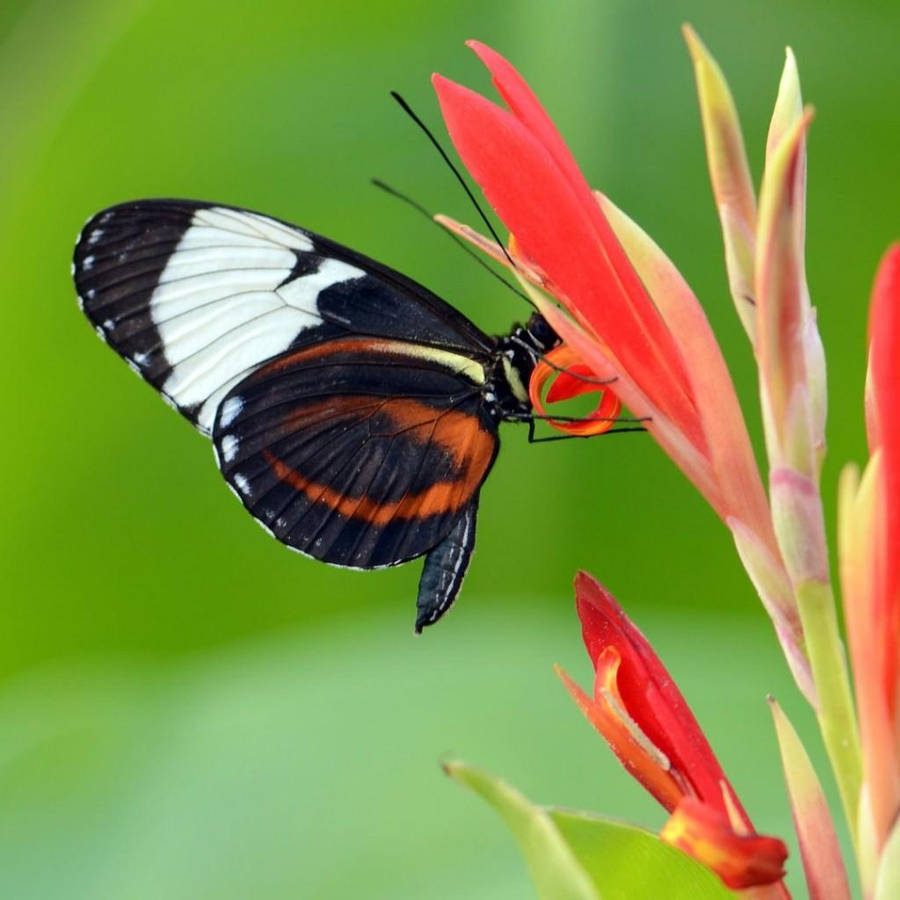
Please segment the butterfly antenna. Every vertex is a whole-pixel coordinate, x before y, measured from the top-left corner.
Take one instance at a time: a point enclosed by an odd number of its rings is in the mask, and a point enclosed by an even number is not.
[[[508,413],[504,416],[511,421],[518,421],[527,422],[532,420],[543,421],[554,421],[578,424],[595,421],[633,423],[642,423],[652,421],[652,417],[648,416],[639,417],[619,416],[596,416],[592,415],[580,416],[555,415],[531,413]],[[644,427],[639,430],[646,430]]]
[[[613,383],[617,380],[617,375],[607,379],[602,379],[590,376],[582,375],[564,367],[558,365],[551,361],[548,356],[537,352],[530,344],[512,334],[509,339],[513,343],[523,348],[531,357],[536,364],[538,360],[542,361],[550,368],[560,373],[564,373],[577,380],[585,383],[603,386],[607,386]]]
[[[483,268],[510,290],[518,296],[530,303],[530,298],[516,287],[493,268],[463,240],[451,231],[441,227],[442,231]],[[377,178],[372,178],[371,183],[378,188],[407,204],[427,218],[433,224],[437,224],[432,213],[412,198],[406,195]]]
[[[399,93],[391,90],[391,95],[404,111],[417,125],[425,134],[449,167],[475,207],[480,217],[513,269],[518,267],[516,265],[481,206],[458,169],[435,136]]]

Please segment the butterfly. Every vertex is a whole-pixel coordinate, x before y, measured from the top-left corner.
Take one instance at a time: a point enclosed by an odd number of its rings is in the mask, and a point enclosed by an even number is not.
[[[201,432],[210,437],[222,476],[251,515],[273,536],[294,550],[336,566],[373,570],[425,556],[417,597],[416,632],[437,621],[456,599],[473,551],[479,492],[497,456],[501,421],[533,421],[527,386],[537,358],[559,344],[558,336],[538,313],[500,338],[486,335],[456,309],[408,277],[320,235],[264,215],[229,206],[182,200],[141,200],[110,207],[92,217],[81,232],[74,251],[73,274],[81,308],[105,342]]]

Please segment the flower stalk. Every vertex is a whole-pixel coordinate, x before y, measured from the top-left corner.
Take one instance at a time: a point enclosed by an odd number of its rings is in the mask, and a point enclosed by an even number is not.
[[[857,833],[858,823],[857,811],[862,780],[862,764],[859,732],[849,680],[844,646],[840,636],[833,592],[830,585],[810,580],[797,586],[797,598],[819,699],[816,715],[826,750],[837,784],[846,819],[854,844],[858,843]]]
[[[720,214],[730,283],[752,291],[734,297],[742,323],[747,321],[746,303],[754,303],[754,327],[746,327],[759,366],[761,407],[769,466],[769,494],[775,536],[799,613],[815,691],[814,708],[854,840],[861,775],[859,733],[831,584],[819,476],[825,451],[826,387],[824,354],[806,281],[804,256],[806,169],[806,135],[814,113],[803,107],[795,57],[788,49],[767,140],[766,163],[757,209],[747,192],[749,170],[738,117],[722,72],[693,30],[686,26],[685,36],[694,64],[712,184]]]

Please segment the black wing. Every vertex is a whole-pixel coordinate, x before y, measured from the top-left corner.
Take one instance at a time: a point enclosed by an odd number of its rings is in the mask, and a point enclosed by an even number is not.
[[[420,579],[417,600],[417,616],[415,624],[415,633],[420,633],[423,628],[436,622],[453,603],[461,587],[474,548],[477,496],[468,505],[457,517],[453,527],[446,537],[427,554]]]
[[[287,354],[261,367],[233,390],[219,408],[213,439],[222,473],[250,513],[285,544],[328,563],[364,569],[393,565],[427,553],[447,538],[464,516],[473,518],[478,493],[498,450],[497,426],[481,399],[484,368],[461,355],[402,342],[352,338],[328,342]],[[448,585],[435,583],[434,590],[447,595]],[[454,597],[462,577],[452,586]]]
[[[75,248],[73,272],[82,308],[101,336],[202,432],[210,434],[218,406],[230,390],[265,362],[294,348],[350,334],[405,340],[476,356],[490,352],[494,342],[448,304],[405,276],[316,234],[263,215],[231,207],[181,200],[145,200],[114,206],[95,215],[84,227]]]

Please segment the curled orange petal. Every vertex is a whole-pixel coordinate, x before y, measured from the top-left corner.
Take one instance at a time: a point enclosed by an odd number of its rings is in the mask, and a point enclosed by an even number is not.
[[[529,385],[530,400],[536,413],[542,416],[549,416],[544,404],[543,393],[549,381],[554,380],[546,394],[547,402],[552,403],[593,391],[600,394],[596,408],[588,415],[575,421],[565,421],[548,417],[548,423],[558,430],[570,435],[585,436],[600,434],[609,430],[615,424],[622,405],[617,396],[606,387],[591,380],[593,374],[570,345],[562,344],[552,350],[539,360],[532,374]]]
[[[629,713],[619,692],[616,680],[621,658],[615,647],[608,647],[602,654],[595,681],[595,694],[593,698],[583,691],[561,667],[556,667],[557,674],[587,719],[604,738],[627,771],[635,778],[670,812],[675,810],[685,794],[667,757],[647,736]]]
[[[726,817],[719,811],[695,798],[684,797],[661,831],[662,839],[703,863],[715,872],[728,887],[736,890],[777,883],[784,877],[784,863],[788,853],[786,846],[777,838],[754,834],[740,835],[733,830]]]
[[[585,364],[576,364],[571,366],[564,372],[559,372],[557,377],[551,384],[544,401],[551,404],[569,399],[587,393],[597,391],[596,376]]]

